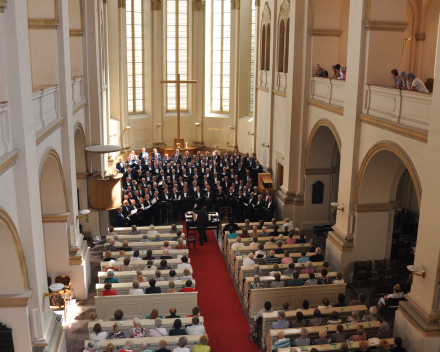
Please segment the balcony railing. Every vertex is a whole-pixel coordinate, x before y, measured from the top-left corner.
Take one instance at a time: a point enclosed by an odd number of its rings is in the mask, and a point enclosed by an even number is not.
[[[0,156],[10,152],[12,150],[11,131],[10,118],[9,103],[5,102],[0,103]]]
[[[345,85],[345,81],[339,80],[320,77],[311,77],[311,93],[310,97],[315,100],[319,101],[339,107],[344,108]]]
[[[431,108],[432,94],[412,91],[402,90],[387,87],[372,85],[366,85],[365,90],[363,113],[370,116],[383,119],[409,127],[416,128],[424,131],[428,131],[431,112]]]
[[[39,131],[39,130],[48,126],[51,122],[60,117],[59,89],[58,86],[44,86],[34,90],[33,95],[33,105],[34,115],[35,131]]]

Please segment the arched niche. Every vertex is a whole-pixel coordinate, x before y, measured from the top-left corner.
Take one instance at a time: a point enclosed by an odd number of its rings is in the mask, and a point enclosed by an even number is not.
[[[50,215],[68,213],[67,195],[64,176],[61,161],[57,152],[53,149],[49,148],[45,153],[41,162],[39,171],[40,179],[40,194],[42,215]]]
[[[0,286],[0,294],[20,294],[29,290],[29,285],[27,268],[24,254],[20,238],[17,229],[12,220],[6,211],[0,208],[0,240],[2,244],[3,254],[2,258],[7,265],[4,269],[0,271],[0,282],[3,282]]]
[[[75,129],[74,138],[75,153],[75,157],[76,173],[84,173],[88,172],[87,169],[87,155],[85,151],[86,143],[85,135],[84,130],[82,125],[78,122]]]

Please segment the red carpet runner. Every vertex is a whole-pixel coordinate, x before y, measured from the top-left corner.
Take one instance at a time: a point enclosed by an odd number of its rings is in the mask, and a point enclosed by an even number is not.
[[[212,352],[235,351],[258,352],[257,344],[249,339],[249,334],[250,328],[238,297],[227,267],[214,233],[214,231],[207,231],[208,242],[201,246],[197,243],[196,251],[191,244],[190,251],[190,256],[191,264],[194,270],[194,277],[198,294],[198,302],[201,313],[205,320],[204,324],[209,338],[209,343]],[[181,222],[184,227],[184,233],[186,233],[185,223]]]

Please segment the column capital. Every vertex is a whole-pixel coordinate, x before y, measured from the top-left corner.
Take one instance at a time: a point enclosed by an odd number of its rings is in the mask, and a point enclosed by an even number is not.
[[[231,10],[240,10],[240,0],[231,0]]]
[[[204,9],[204,0],[193,0],[192,3],[192,7],[193,11],[203,11]]]
[[[3,13],[5,11],[6,7],[7,0],[0,0],[0,13]]]
[[[151,9],[154,11],[161,11],[163,6],[162,1],[163,0],[151,0]]]
[[[126,8],[126,0],[118,0],[118,8]]]

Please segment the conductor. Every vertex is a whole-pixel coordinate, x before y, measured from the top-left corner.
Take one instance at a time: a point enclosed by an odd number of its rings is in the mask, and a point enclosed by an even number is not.
[[[206,229],[209,223],[209,219],[207,213],[206,214],[207,209],[204,205],[201,211],[195,211],[197,204],[194,205],[194,210],[197,214],[196,225],[199,236],[199,241],[201,246],[203,246],[204,241],[207,242],[207,240]]]

